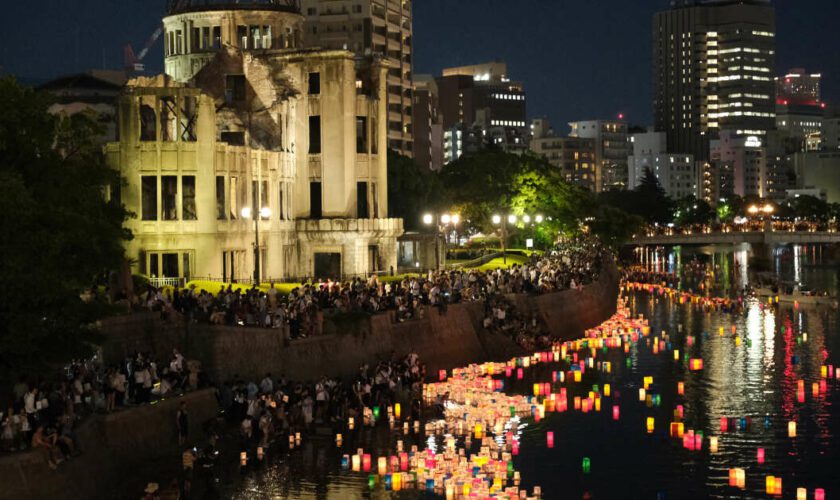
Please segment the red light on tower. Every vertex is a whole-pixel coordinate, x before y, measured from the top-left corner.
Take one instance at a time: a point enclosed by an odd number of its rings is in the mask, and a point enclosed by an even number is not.
[[[621,120],[623,120],[625,116],[624,115],[623,113],[619,113],[618,115],[618,119]]]

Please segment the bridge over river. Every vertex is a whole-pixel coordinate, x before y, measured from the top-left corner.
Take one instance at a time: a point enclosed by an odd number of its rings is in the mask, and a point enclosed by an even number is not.
[[[748,243],[754,245],[762,245],[773,246],[791,244],[840,244],[840,232],[834,231],[780,231],[768,230],[716,232],[681,232],[675,231],[670,234],[662,234],[650,233],[634,238],[629,245],[638,246],[707,245],[716,244],[737,244]]]

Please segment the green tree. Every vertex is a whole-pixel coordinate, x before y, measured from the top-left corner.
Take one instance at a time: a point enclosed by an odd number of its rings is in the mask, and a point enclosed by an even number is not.
[[[674,223],[679,226],[695,224],[708,224],[715,220],[716,214],[715,210],[704,200],[699,200],[693,196],[689,196],[680,200],[675,203],[675,210]]]
[[[389,216],[403,219],[405,229],[410,230],[420,229],[422,216],[425,212],[436,212],[446,208],[447,204],[438,174],[419,165],[411,159],[392,150],[388,150],[388,194]]]
[[[601,202],[639,217],[648,224],[667,224],[673,220],[673,202],[667,195],[656,177],[650,169],[646,168],[640,184],[634,191],[609,191],[601,193],[599,197]]]
[[[88,353],[97,336],[91,325],[107,311],[99,303],[83,303],[79,293],[110,271],[119,268],[123,260],[122,242],[131,236],[122,226],[128,212],[114,199],[108,201],[104,195],[108,186],[119,186],[119,176],[107,166],[95,139],[99,131],[94,118],[82,114],[61,118],[48,114],[49,96],[21,86],[12,78],[0,78],[0,214],[2,237],[0,252],[4,272],[0,276],[0,309],[3,319],[0,325],[0,379],[24,372],[33,373]]]

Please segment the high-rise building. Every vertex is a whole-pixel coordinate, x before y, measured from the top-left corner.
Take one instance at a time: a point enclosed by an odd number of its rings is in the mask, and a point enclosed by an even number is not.
[[[506,63],[495,62],[483,64],[444,69],[441,77],[437,78],[441,119],[444,131],[453,132],[457,129],[465,133],[467,129],[480,129],[483,143],[508,151],[520,153],[527,149],[526,95],[521,82],[512,81],[508,78]]]
[[[788,153],[792,153],[800,151],[815,151],[821,149],[821,135],[826,104],[821,101],[820,86],[821,74],[806,74],[803,68],[793,68],[786,75],[776,78],[777,85],[776,106],[776,127],[781,133],[777,139],[784,142]]]
[[[737,137],[762,136],[775,125],[775,10],[768,0],[673,0],[670,9],[656,13],[653,21],[654,101],[655,130],[666,132],[668,152],[693,154],[699,160],[709,159],[709,142],[717,138],[720,131],[729,129]]]
[[[777,103],[785,105],[791,104],[817,106],[821,104],[821,74],[807,74],[804,68],[795,68],[790,70],[785,76],[776,78],[777,98]]]
[[[757,136],[740,137],[731,131],[721,131],[719,138],[712,141],[710,151],[711,161],[715,167],[718,185],[717,192],[719,198],[728,199],[734,195],[764,197],[768,195],[767,157],[765,148],[761,138]]]
[[[543,157],[552,165],[559,168],[565,180],[583,187],[591,191],[595,191],[595,139],[575,137],[555,137],[547,120],[543,119],[537,119],[532,122],[533,135],[530,142],[530,150]]]
[[[368,65],[346,50],[296,49],[303,18],[294,6],[256,1],[235,3],[181,0],[163,20],[167,70],[174,74],[131,79],[117,100],[119,139],[105,146],[106,159],[127,181],[118,194],[127,208],[138,215],[125,223],[135,237],[126,244],[126,253],[137,262],[137,271],[152,277],[156,284],[177,284],[198,276],[226,281],[285,280],[306,276],[328,278],[375,273],[397,267],[397,238],[402,232],[402,219],[388,219],[386,139],[387,135],[386,83],[387,65],[374,58]]]
[[[586,121],[570,122],[570,137],[590,138],[595,140],[595,191],[619,190],[626,189],[628,182],[628,157],[630,153],[627,123],[621,120],[592,120]]]
[[[639,133],[631,135],[632,154],[628,159],[629,182],[628,189],[634,189],[640,185],[646,170],[650,170],[659,181],[666,194],[673,199],[678,200],[691,196],[702,197],[700,186],[700,167],[694,160],[693,156],[689,154],[667,154],[667,141],[665,132],[649,132]]]
[[[431,75],[416,75],[414,81],[413,125],[414,129],[414,159],[417,164],[434,171],[440,170],[443,164],[443,126],[441,121],[437,83]]]
[[[383,57],[389,65],[387,77],[388,135],[388,148],[412,157],[414,148],[413,142],[412,109],[413,92],[412,77],[412,0],[300,0],[301,10],[306,19],[303,40],[307,47],[319,47],[329,49],[348,49],[358,56],[367,57],[377,55]]]

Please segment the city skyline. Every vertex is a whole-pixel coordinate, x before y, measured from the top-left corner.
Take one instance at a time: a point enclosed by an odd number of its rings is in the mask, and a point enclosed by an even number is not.
[[[499,60],[507,62],[509,71],[524,83],[528,96],[528,117],[547,117],[559,133],[564,133],[568,121],[597,118],[610,119],[622,112],[631,124],[652,125],[651,26],[654,12],[667,8],[668,2],[661,0],[630,2],[611,0],[595,4],[529,0],[512,3],[490,0],[477,9],[477,2],[446,3],[441,0],[425,0],[414,5],[414,74],[437,74],[445,67]],[[3,31],[0,71],[17,75],[25,80],[40,80],[103,66],[116,69],[122,66],[122,47],[129,42],[138,53],[156,27],[165,7],[163,0],[106,3],[84,0],[69,3],[52,0],[39,3],[17,3],[9,6]],[[804,67],[810,72],[822,72],[824,101],[837,105],[840,94],[840,73],[831,69],[840,66],[840,52],[818,49],[832,46],[831,19],[840,13],[840,4],[818,0],[805,0],[797,2],[777,1],[777,76],[794,67]],[[145,59],[150,74],[162,71],[162,44],[159,39]],[[11,20],[40,15],[43,36],[31,36],[25,23],[15,23]],[[613,39],[636,41],[617,43]],[[605,35],[598,34],[602,25]]]

